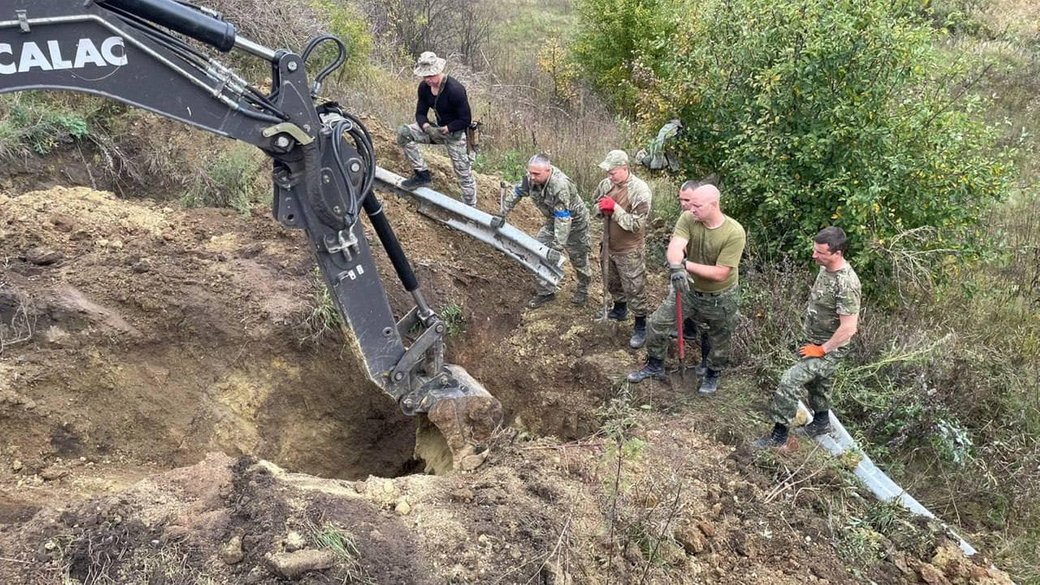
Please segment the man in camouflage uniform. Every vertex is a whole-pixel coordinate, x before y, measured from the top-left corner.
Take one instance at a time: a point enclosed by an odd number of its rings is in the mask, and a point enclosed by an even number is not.
[[[465,87],[457,80],[443,73],[446,61],[432,52],[423,52],[418,61],[413,73],[424,80],[419,84],[414,123],[400,126],[397,132],[397,141],[414,170],[413,176],[401,183],[403,188],[412,189],[431,183],[432,177],[417,144],[445,144],[461,188],[463,202],[476,207],[476,185],[472,173],[465,132],[472,122],[471,111]],[[435,113],[435,120],[431,121],[428,116],[431,108]]]
[[[575,185],[563,172],[551,164],[550,159],[545,154],[537,154],[529,160],[526,177],[504,200],[503,214],[510,212],[522,198],[528,197],[546,219],[536,237],[541,243],[558,252],[566,252],[575,271],[577,282],[577,288],[571,301],[579,306],[586,302],[591,275],[589,264],[590,243],[588,234],[589,212],[587,205],[581,198]],[[536,284],[536,294],[528,303],[528,308],[537,308],[555,299],[557,288],[538,280]]]
[[[807,343],[799,349],[801,359],[784,373],[773,395],[770,413],[775,423],[771,434],[755,443],[760,448],[780,448],[788,442],[788,430],[796,415],[799,401],[808,390],[809,407],[814,413],[812,421],[805,426],[805,432],[812,437],[830,432],[830,391],[833,385],[833,376],[840,361],[848,351],[849,343],[857,331],[861,299],[861,284],[855,272],[845,259],[844,254],[847,248],[847,236],[840,227],[826,227],[815,236],[812,259],[821,267],[810,291],[804,327]]]
[[[620,321],[626,320],[630,305],[635,318],[630,344],[633,349],[644,346],[646,335],[646,317],[649,305],[645,289],[645,224],[651,208],[652,193],[648,185],[630,172],[628,155],[622,150],[612,150],[599,165],[608,175],[598,186],[594,195],[596,217],[603,217],[605,221],[604,239],[603,244],[608,257],[606,278],[608,291],[613,299],[613,307],[608,314],[609,319]]]
[[[676,298],[680,297],[684,313],[684,321],[692,321],[699,333],[702,359],[697,371],[701,377],[700,394],[712,394],[717,390],[721,371],[731,363],[731,337],[737,325],[739,309],[739,265],[746,242],[746,234],[741,224],[721,211],[719,189],[710,183],[687,181],[680,187],[679,196],[682,212],[676,224],[666,252],[672,286],[669,295],[651,316],[647,341],[647,361],[644,367],[628,376],[629,382],[638,383],[648,378],[667,379],[663,364],[672,332],[677,329]]]

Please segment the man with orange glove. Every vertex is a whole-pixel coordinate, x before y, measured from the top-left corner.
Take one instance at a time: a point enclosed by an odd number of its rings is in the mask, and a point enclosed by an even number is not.
[[[818,436],[830,432],[830,391],[833,385],[833,375],[842,357],[847,353],[850,341],[857,331],[861,299],[861,284],[855,272],[845,259],[848,238],[841,228],[831,226],[823,229],[815,236],[812,259],[821,267],[810,292],[804,328],[808,343],[802,345],[798,351],[801,359],[784,373],[773,395],[770,413],[775,423],[770,435],[756,442],[756,446],[763,448],[780,448],[788,442],[788,430],[797,412],[798,402],[807,390],[809,405],[814,414],[812,421],[803,428],[809,436]]]
[[[604,248],[609,260],[605,263],[608,273],[604,275],[608,291],[613,301],[613,307],[608,314],[609,320],[624,321],[631,307],[635,320],[629,347],[636,349],[644,345],[646,337],[646,319],[650,306],[645,290],[645,231],[647,218],[651,209],[652,194],[648,185],[630,172],[628,154],[621,150],[611,150],[598,166],[607,173],[607,177],[600,182],[593,196],[595,206],[594,215],[605,219]]]

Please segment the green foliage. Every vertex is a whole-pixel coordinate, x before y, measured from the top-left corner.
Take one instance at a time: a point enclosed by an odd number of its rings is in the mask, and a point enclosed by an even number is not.
[[[360,562],[361,553],[358,549],[353,536],[345,529],[336,524],[325,522],[321,527],[312,524],[308,525],[312,540],[319,549],[328,550],[336,555],[338,563],[338,570],[342,572],[343,582],[364,585],[372,584],[373,582]]]
[[[48,154],[61,145],[87,138],[91,130],[91,123],[87,117],[87,113],[65,108],[58,99],[51,95],[38,93],[23,93],[0,97],[0,158],[29,154],[31,152],[41,155]]]
[[[343,318],[336,306],[319,268],[314,266],[311,284],[311,292],[313,305],[311,311],[300,325],[300,327],[304,333],[302,341],[308,340],[317,341],[333,333],[342,332],[344,324]]]
[[[182,204],[188,207],[227,207],[248,215],[251,205],[261,197],[257,184],[257,177],[261,172],[263,160],[254,147],[236,142],[226,150],[218,153],[205,163],[204,172],[191,177],[190,182],[182,199]]]
[[[580,15],[579,31],[573,47],[574,56],[594,85],[619,111],[628,112],[633,111],[639,100],[638,88],[634,83],[645,67],[644,63],[651,63],[664,54],[667,32],[674,10],[681,8],[681,3],[673,0],[578,0],[576,4]]]
[[[520,182],[525,171],[527,162],[531,155],[514,148],[506,148],[491,152],[485,151],[478,152],[473,168],[476,173],[499,175],[505,180],[514,183]]]
[[[679,117],[686,127],[678,146],[687,176],[721,173],[727,213],[741,220],[761,258],[807,257],[810,237],[823,226],[838,224],[851,235],[850,255],[868,288],[889,285],[893,272],[890,242],[901,234],[927,226],[930,238],[912,242],[935,256],[926,263],[931,271],[941,268],[940,255],[976,253],[983,240],[976,225],[991,203],[1005,197],[1012,172],[1009,152],[995,149],[996,132],[979,121],[980,101],[962,97],[965,72],[942,60],[932,45],[936,34],[914,14],[915,3],[872,0],[833,3],[816,0],[668,0],[673,11],[662,5],[661,14],[684,14],[673,22],[674,34],[659,48],[645,39],[655,35],[653,22],[643,30],[632,30],[619,20],[603,34],[633,61],[645,62],[653,71],[630,71],[626,78],[616,59],[610,65],[584,60],[587,70],[596,76],[609,69],[611,86],[643,85],[642,111],[651,113],[654,130],[666,118]],[[600,45],[595,54],[611,54]]]
[[[445,337],[452,338],[462,335],[465,331],[467,326],[463,306],[455,301],[445,306],[441,311],[440,315],[445,325]]]
[[[365,18],[352,5],[332,0],[309,0],[311,7],[317,11],[327,20],[328,32],[343,41],[347,47],[347,60],[343,67],[335,74],[334,79],[340,82],[355,78],[367,72],[369,60],[373,47],[373,38]],[[311,57],[309,71],[311,78],[323,67],[334,59],[336,53],[332,45],[326,43],[317,50],[316,54]]]

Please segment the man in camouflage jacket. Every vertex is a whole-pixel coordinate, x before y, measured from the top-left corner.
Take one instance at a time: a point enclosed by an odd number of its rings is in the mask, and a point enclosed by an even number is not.
[[[608,256],[606,281],[608,290],[613,300],[613,309],[607,314],[610,319],[621,321],[626,320],[630,305],[635,318],[630,344],[631,348],[639,348],[644,345],[646,337],[646,318],[650,308],[645,288],[646,273],[645,264],[645,234],[646,222],[650,212],[652,195],[648,185],[630,172],[628,154],[621,150],[612,150],[599,165],[608,175],[598,186],[594,194],[595,216],[605,218],[603,247]]]
[[[579,306],[586,302],[591,275],[589,264],[589,211],[573,182],[560,170],[552,165],[547,155],[539,154],[531,158],[527,167],[527,177],[504,199],[502,212],[508,214],[523,197],[528,197],[546,219],[536,237],[539,242],[561,253],[565,251],[575,271],[577,287],[571,301]],[[528,303],[528,308],[537,308],[553,300],[558,289],[539,280],[536,284],[536,294]]]
[[[833,385],[833,377],[840,360],[847,354],[850,341],[857,331],[861,300],[861,284],[855,272],[845,259],[844,254],[847,247],[847,238],[843,229],[831,226],[823,229],[814,238],[813,260],[821,267],[810,292],[804,327],[807,342],[799,350],[801,359],[784,373],[773,395],[770,413],[775,423],[770,435],[756,442],[757,447],[780,448],[788,442],[788,430],[794,421],[800,398],[808,392],[809,407],[814,413],[812,421],[803,428],[809,436],[818,436],[830,432],[830,391]]]

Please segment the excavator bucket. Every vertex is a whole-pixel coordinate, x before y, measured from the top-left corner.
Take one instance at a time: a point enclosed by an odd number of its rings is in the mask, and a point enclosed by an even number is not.
[[[489,455],[488,446],[493,435],[501,426],[503,415],[501,403],[460,366],[449,364],[444,366],[458,386],[458,392],[437,396],[436,401],[424,416],[420,416],[416,439],[415,457],[425,462],[427,473],[441,474],[452,471],[472,471],[481,465]]]

